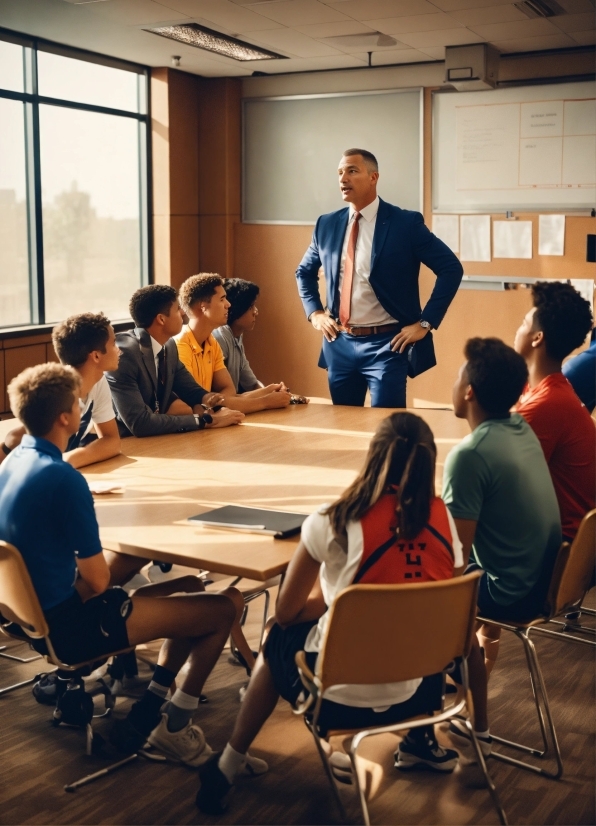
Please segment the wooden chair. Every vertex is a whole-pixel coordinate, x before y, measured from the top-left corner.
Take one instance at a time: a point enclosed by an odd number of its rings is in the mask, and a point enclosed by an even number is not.
[[[572,546],[565,542],[560,548],[553,571],[544,614],[525,622],[504,622],[478,617],[480,622],[500,627],[512,632],[520,639],[524,647],[543,744],[542,749],[537,749],[496,736],[491,732],[493,740],[506,746],[524,752],[542,760],[554,755],[556,770],[551,772],[543,767],[522,761],[493,750],[491,755],[496,759],[532,771],[553,779],[559,779],[563,772],[563,764],[547,693],[535,646],[530,638],[531,632],[544,634],[559,639],[565,639],[582,644],[594,644],[590,641],[542,627],[562,616],[581,603],[589,587],[594,565],[594,549],[596,541],[596,509],[585,515]]]
[[[35,591],[28,571],[20,553],[15,547],[0,540],[0,612],[6,621],[0,628],[6,636],[14,636],[7,627],[12,623],[16,623],[30,639],[44,640],[48,653],[45,657],[47,662],[62,670],[73,672],[93,664],[100,658],[96,657],[77,663],[64,663],[56,654],[49,636],[49,628]],[[103,776],[136,759],[139,754],[133,754],[114,764],[65,787],[66,791],[72,791],[80,786],[85,785],[98,777]],[[87,755],[91,754],[93,732],[90,723],[86,731]],[[133,649],[129,647],[104,655],[106,658]],[[23,639],[19,634],[14,638]]]
[[[324,693],[332,686],[340,684],[380,684],[404,681],[443,672],[452,660],[462,659],[463,689],[452,706],[430,717],[417,718],[361,731],[329,731],[325,737],[352,734],[350,757],[365,824],[369,826],[370,822],[365,793],[357,771],[357,749],[364,739],[375,734],[402,731],[451,719],[466,709],[472,710],[468,681],[466,658],[470,650],[474,632],[478,582],[481,572],[475,572],[466,576],[438,582],[401,585],[358,585],[345,588],[331,607],[328,627],[319,657],[319,668],[316,677],[308,667],[304,652],[297,652],[296,661],[302,681],[313,699],[308,712],[308,703],[299,710],[312,734],[344,820],[346,816],[317,728]],[[501,823],[506,825],[507,821],[495,787],[489,775],[470,721],[466,719],[465,724]]]

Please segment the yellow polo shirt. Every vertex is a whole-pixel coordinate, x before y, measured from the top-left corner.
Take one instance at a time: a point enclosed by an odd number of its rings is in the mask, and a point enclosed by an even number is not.
[[[221,347],[211,334],[204,343],[203,347],[197,342],[193,333],[186,324],[180,333],[175,338],[180,360],[191,374],[197,383],[207,391],[211,391],[214,372],[225,368],[224,356]]]

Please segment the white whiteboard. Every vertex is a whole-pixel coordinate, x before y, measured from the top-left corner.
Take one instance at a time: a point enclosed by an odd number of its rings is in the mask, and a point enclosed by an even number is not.
[[[596,205],[596,83],[591,81],[493,90],[484,92],[436,93],[433,97],[433,212],[495,212],[509,210],[587,209]]]
[[[401,207],[420,211],[422,206],[422,94],[420,88],[385,92],[247,99],[243,103],[243,221],[249,223],[286,224],[314,224],[319,215],[339,209],[344,206],[338,187],[337,166],[344,150],[351,147],[366,148],[378,158],[380,174],[378,192],[382,198]]]

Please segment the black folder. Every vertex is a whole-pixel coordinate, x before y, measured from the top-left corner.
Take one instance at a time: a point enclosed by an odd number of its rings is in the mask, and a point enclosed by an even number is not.
[[[189,518],[188,523],[193,524],[199,524],[208,527],[222,528],[244,532],[258,533],[273,536],[277,538],[285,538],[299,533],[307,514],[280,511],[232,505],[228,505]]]

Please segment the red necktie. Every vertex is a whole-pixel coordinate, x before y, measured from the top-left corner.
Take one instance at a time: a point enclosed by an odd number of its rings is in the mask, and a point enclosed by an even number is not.
[[[352,288],[355,254],[359,230],[359,221],[362,215],[358,212],[355,212],[353,226],[350,235],[347,248],[340,298],[339,319],[342,326],[347,326],[350,317],[351,307]]]

